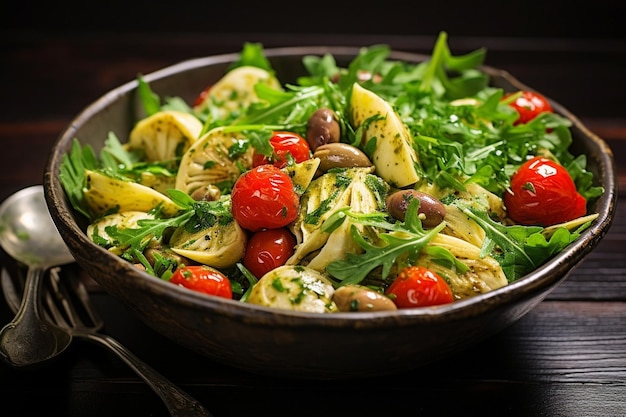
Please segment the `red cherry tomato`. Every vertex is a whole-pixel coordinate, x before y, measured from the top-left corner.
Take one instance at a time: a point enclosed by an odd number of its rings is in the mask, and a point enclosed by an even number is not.
[[[170,283],[182,286],[189,289],[211,295],[232,299],[232,288],[230,280],[222,273],[215,269],[205,265],[194,265],[177,268],[170,279]]]
[[[311,158],[311,152],[307,141],[301,136],[292,132],[276,131],[270,139],[270,143],[274,150],[273,153],[274,155],[270,157],[260,154],[255,153],[253,156],[253,166],[257,166],[265,164],[272,164],[278,168],[282,168],[288,165],[290,157],[297,163],[302,162]]]
[[[299,198],[295,191],[290,176],[275,166],[266,164],[251,169],[242,174],[234,184],[231,194],[233,216],[240,226],[251,231],[257,231],[263,229],[270,229],[283,227],[294,221],[298,214],[299,206]]]
[[[257,278],[261,278],[264,274],[280,266],[284,265],[287,260],[294,252],[294,247],[296,243],[294,235],[288,230],[284,228],[262,230],[255,233],[249,238],[243,260],[243,265],[254,274]]]
[[[385,293],[391,298],[398,308],[410,308],[437,305],[450,303],[454,301],[454,297],[450,288],[446,281],[433,271],[421,266],[411,266],[403,269],[395,279]]]
[[[193,107],[196,107],[202,104],[205,100],[208,95],[210,90],[212,86],[208,86],[202,91],[200,93],[194,101],[193,103]]]
[[[511,178],[510,190],[504,194],[504,201],[509,217],[519,224],[528,225],[548,226],[561,223],[575,219],[586,214],[586,199],[579,194],[573,181],[568,172],[564,167],[553,161],[542,157],[535,157],[521,165]]]
[[[514,125],[523,124],[528,122],[543,112],[552,112],[553,110],[547,99],[542,95],[538,93],[529,91],[522,91],[520,96],[510,103],[508,104],[519,112],[519,118],[514,123]],[[513,95],[518,93],[510,93],[505,95],[503,99],[505,100]]]

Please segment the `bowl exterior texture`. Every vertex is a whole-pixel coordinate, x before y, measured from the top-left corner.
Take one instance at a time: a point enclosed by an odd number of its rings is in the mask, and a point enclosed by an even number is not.
[[[108,292],[125,303],[149,326],[176,342],[219,362],[259,374],[300,379],[339,379],[381,376],[416,368],[445,357],[451,358],[469,346],[501,330],[526,314],[566,277],[593,249],[606,234],[611,224],[616,198],[615,176],[611,151],[603,141],[590,132],[562,106],[552,101],[554,110],[573,120],[574,154],[587,154],[589,168],[606,191],[593,207],[600,217],[576,242],[537,271],[501,289],[446,306],[393,312],[369,313],[311,314],[275,310],[195,293],[160,280],[143,272],[91,242],[85,234],[86,222],[71,208],[59,180],[59,171],[63,156],[69,152],[74,137],[100,150],[109,130],[125,140],[136,121],[143,116],[140,110],[136,81],[132,81],[106,94],[83,111],[60,136],[51,153],[44,179],[46,198],[52,217],[79,265]],[[145,76],[154,91],[163,96],[180,96],[190,103],[200,91],[220,78],[237,55],[229,54],[186,61]],[[303,73],[302,56],[332,53],[340,64],[346,65],[359,49],[348,47],[301,47],[265,50],[281,82],[292,82]],[[505,72],[486,67],[495,85],[511,90],[528,88]],[[418,62],[428,57],[409,53],[394,53],[394,58]]]

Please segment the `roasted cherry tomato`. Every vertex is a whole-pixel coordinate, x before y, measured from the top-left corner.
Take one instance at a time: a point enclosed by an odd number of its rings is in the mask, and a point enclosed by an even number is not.
[[[428,306],[444,304],[453,302],[454,298],[451,290],[448,284],[444,279],[434,272],[422,266],[411,266],[403,269],[388,288],[386,294],[391,298],[398,308],[408,308]]]
[[[231,194],[233,216],[240,226],[251,231],[284,227],[296,219],[299,208],[299,199],[290,177],[278,168],[272,165],[266,164],[254,168],[242,174],[234,184]]]
[[[528,225],[548,226],[561,223],[575,219],[586,214],[586,199],[579,194],[573,181],[567,170],[559,164],[551,160],[541,157],[534,157],[520,166],[511,179],[510,189],[504,195],[504,201],[509,217],[519,224]]]
[[[205,265],[194,265],[190,266],[184,266],[176,269],[169,282],[189,289],[207,294],[225,298],[232,299],[232,288],[230,280],[222,273],[215,269]]]
[[[308,142],[301,136],[292,132],[276,131],[270,139],[270,144],[274,149],[272,157],[268,157],[262,154],[255,153],[253,156],[253,166],[257,166],[265,164],[272,164],[278,168],[282,168],[288,165],[290,158],[296,163],[302,162],[311,158],[311,152]]]
[[[543,112],[552,112],[553,110],[547,99],[542,95],[536,92],[526,91],[522,91],[521,95],[508,104],[517,110],[519,114],[519,118],[514,123],[514,125],[523,124],[528,122]],[[510,93],[505,95],[503,99],[506,101],[509,97],[519,93]]]
[[[280,266],[284,265],[288,258],[294,253],[294,249],[296,242],[295,237],[290,231],[285,228],[280,228],[276,229],[269,229],[258,231],[251,235],[248,241],[243,260],[243,265],[254,274],[257,278],[261,278],[264,274]]]
[[[206,98],[208,95],[212,87],[213,86],[208,86],[202,91],[200,93],[194,101],[193,104],[194,107],[198,106],[203,103]]]

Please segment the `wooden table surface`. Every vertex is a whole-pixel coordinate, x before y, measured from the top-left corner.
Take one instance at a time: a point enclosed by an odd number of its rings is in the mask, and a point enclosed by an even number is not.
[[[95,286],[92,297],[105,320],[105,331],[204,404],[216,417],[264,415],[281,416],[400,416],[626,416],[626,202],[619,201],[614,224],[602,243],[544,301],[515,324],[471,349],[418,370],[392,377],[346,382],[289,381],[258,376],[210,361],[171,342],[139,322],[127,308]],[[105,92],[136,77],[188,58],[238,51],[244,41],[261,41],[266,47],[299,45],[366,45],[384,42],[399,50],[430,53],[435,36],[225,35],[181,35],[147,36],[123,34],[77,36],[19,34],[2,41],[0,136],[0,201],[21,188],[40,183],[48,152],[59,134],[83,108]],[[626,47],[624,39],[449,38],[454,54],[485,46],[488,50],[486,64],[508,70],[519,79],[565,106],[608,143],[614,152],[620,192],[626,191],[626,116],[624,78]],[[40,368],[19,371],[0,362],[0,415],[5,416],[167,416],[167,411],[157,396],[123,363],[103,348],[77,339],[59,358]],[[0,325],[14,317],[0,298]]]

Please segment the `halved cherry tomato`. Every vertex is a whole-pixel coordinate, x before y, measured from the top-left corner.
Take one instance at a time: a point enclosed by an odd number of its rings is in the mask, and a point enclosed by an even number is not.
[[[248,241],[243,260],[243,265],[254,274],[257,278],[261,278],[264,274],[280,266],[284,265],[287,260],[294,252],[294,247],[296,243],[295,237],[290,231],[285,228],[260,230],[251,236]]]
[[[586,199],[578,193],[576,186],[568,172],[563,166],[551,160],[541,157],[535,157],[522,164],[511,178],[510,190],[505,193],[503,198],[509,217],[517,223],[526,225],[550,226],[578,218],[586,214]]]
[[[403,269],[385,292],[391,298],[398,308],[410,308],[437,305],[450,303],[454,301],[452,291],[448,284],[444,279],[434,272],[422,266],[411,266]]]
[[[184,266],[179,268],[175,271],[170,279],[170,283],[182,286],[189,289],[211,295],[232,299],[232,288],[230,280],[222,273],[215,269],[205,265],[193,265],[191,266]]]
[[[299,206],[299,198],[289,175],[272,165],[267,164],[255,167],[241,175],[234,184],[231,194],[233,216],[241,227],[253,231],[283,227],[294,221],[298,214]]]
[[[514,125],[523,124],[528,122],[536,117],[543,112],[553,112],[551,105],[545,97],[539,93],[530,91],[522,91],[520,96],[508,104],[519,112],[519,118],[514,123]],[[513,95],[518,93],[509,93],[504,95],[503,100],[506,100]]]
[[[276,131],[270,139],[270,144],[274,149],[272,157],[268,157],[262,154],[256,153],[253,156],[253,166],[257,166],[265,164],[272,164],[278,168],[282,168],[288,165],[290,158],[296,163],[300,163],[311,158],[311,152],[308,142],[300,135],[292,132],[280,131]]]

